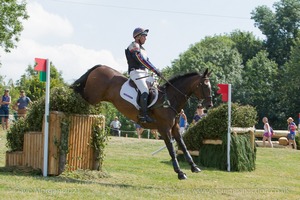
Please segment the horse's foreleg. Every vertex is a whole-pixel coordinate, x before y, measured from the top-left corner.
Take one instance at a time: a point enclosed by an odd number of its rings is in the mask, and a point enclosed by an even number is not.
[[[171,141],[167,139],[165,139],[165,143],[169,152],[169,153],[171,157],[174,170],[178,175],[178,179],[183,180],[183,179],[187,179],[187,178],[186,174],[181,171],[178,161],[176,157],[176,153],[175,152],[174,147]]]
[[[195,173],[197,173],[201,171],[199,167],[195,164],[188,150],[187,149],[185,144],[181,136],[177,137],[175,139],[177,143],[182,150],[186,160],[190,165],[191,167],[191,171]]]

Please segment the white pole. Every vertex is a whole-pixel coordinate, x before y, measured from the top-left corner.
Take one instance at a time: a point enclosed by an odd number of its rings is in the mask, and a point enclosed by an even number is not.
[[[152,153],[152,156],[158,153],[164,149],[168,147],[166,146],[162,146],[162,147]],[[171,143],[174,143],[175,141],[176,140],[172,140]]]
[[[231,172],[230,171],[230,152],[231,136],[231,84],[228,84],[228,125],[227,142],[227,165],[228,163],[227,171]]]
[[[44,125],[45,123],[44,132],[44,153],[43,172],[43,176],[45,177],[47,176],[48,166],[48,146],[49,128],[49,110],[50,92],[50,68],[49,61],[47,58],[46,63],[46,87],[45,106],[45,110]]]

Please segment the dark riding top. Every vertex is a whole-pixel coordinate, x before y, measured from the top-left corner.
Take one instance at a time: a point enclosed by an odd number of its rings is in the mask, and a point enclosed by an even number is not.
[[[2,102],[9,102],[10,100],[10,96],[3,95],[2,98]],[[5,110],[9,110],[9,104],[2,104],[1,107],[1,109]]]
[[[141,45],[136,42],[132,42],[125,51],[126,59],[127,57],[128,67],[128,73],[133,70],[140,69],[145,70],[146,68],[157,74],[158,72],[158,71],[152,63],[150,62],[145,50],[142,45]]]

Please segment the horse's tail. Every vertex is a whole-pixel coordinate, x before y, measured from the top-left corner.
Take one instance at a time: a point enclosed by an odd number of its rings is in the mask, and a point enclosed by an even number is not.
[[[88,77],[91,72],[96,68],[101,67],[101,65],[98,65],[94,66],[94,67],[90,69],[78,79],[70,86],[76,93],[79,93],[84,99],[84,90],[86,83]]]

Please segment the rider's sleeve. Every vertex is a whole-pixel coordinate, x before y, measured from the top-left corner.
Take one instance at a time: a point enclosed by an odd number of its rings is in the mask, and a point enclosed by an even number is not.
[[[139,47],[137,45],[133,46],[133,47],[129,49],[134,58],[135,59],[144,66],[150,70],[155,73],[158,73],[158,71],[154,65],[149,61],[149,59],[144,57],[141,52]]]

